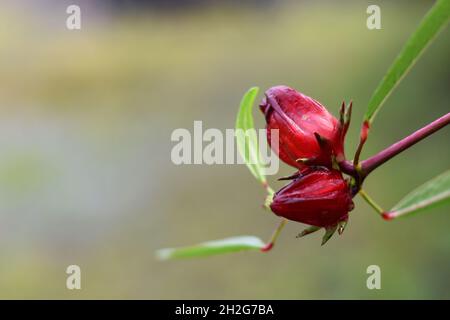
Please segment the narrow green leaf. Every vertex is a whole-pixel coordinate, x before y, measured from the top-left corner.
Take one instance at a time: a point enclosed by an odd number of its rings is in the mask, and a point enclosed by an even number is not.
[[[157,258],[161,260],[207,256],[227,253],[248,250],[259,250],[265,246],[264,242],[259,238],[252,236],[239,236],[201,243],[193,246],[176,248],[170,248],[158,250],[156,254]]]
[[[365,117],[366,121],[372,122],[376,114],[389,96],[398,84],[407,73],[427,47],[441,30],[445,27],[448,22],[450,14],[450,0],[438,0],[424,17],[419,26],[409,39],[384,77],[378,86],[369,102]]]
[[[261,159],[258,144],[257,135],[254,126],[252,111],[254,101],[259,91],[259,88],[253,87],[246,92],[241,101],[236,122],[236,136],[238,149],[243,159],[253,175],[264,185],[266,184],[265,171]]]
[[[388,213],[390,218],[394,218],[400,216],[404,216],[419,212],[424,209],[433,207],[440,204],[450,203],[450,170],[449,170],[427,182],[410,193],[405,197],[395,206],[390,210],[392,211]]]

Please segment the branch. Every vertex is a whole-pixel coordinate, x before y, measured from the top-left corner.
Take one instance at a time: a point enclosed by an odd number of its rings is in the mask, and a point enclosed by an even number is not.
[[[361,162],[361,171],[364,178],[371,172],[378,167],[403,151],[437,131],[441,129],[450,123],[450,113],[448,113],[429,124],[394,144],[375,155],[368,159]]]

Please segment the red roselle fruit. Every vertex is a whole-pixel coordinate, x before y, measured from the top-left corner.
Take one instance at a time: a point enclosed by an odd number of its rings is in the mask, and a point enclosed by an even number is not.
[[[337,119],[327,111],[325,107],[315,100],[293,89],[286,86],[275,86],[266,91],[266,96],[260,105],[261,111],[265,114],[268,143],[271,142],[271,129],[279,129],[279,150],[274,150],[282,161],[296,168],[303,169],[307,165],[319,165],[331,167],[333,151],[343,150],[339,124]]]
[[[301,175],[276,193],[271,204],[271,209],[275,214],[284,218],[318,227],[328,228],[348,219],[348,212],[352,210],[354,206],[350,189],[347,183],[344,179],[340,171],[332,170],[322,167],[308,169],[304,175]]]

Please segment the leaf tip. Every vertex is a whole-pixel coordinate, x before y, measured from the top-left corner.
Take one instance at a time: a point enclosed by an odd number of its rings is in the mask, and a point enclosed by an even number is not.
[[[162,261],[168,260],[170,259],[172,255],[173,249],[167,248],[163,249],[160,249],[155,252],[155,256],[157,260]]]

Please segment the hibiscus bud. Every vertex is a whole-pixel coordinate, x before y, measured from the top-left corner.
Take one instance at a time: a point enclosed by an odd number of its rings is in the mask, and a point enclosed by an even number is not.
[[[331,167],[333,150],[341,149],[336,146],[341,143],[338,120],[329,113],[324,106],[315,100],[298,92],[295,90],[286,86],[275,86],[266,91],[266,96],[260,105],[261,111],[265,114],[268,143],[270,144],[271,129],[279,129],[279,150],[274,150],[278,155],[282,161],[294,167],[301,169],[308,165],[319,165]]]
[[[336,226],[339,222],[348,220],[348,212],[352,210],[354,206],[350,189],[347,183],[340,172],[336,170],[332,170],[322,167],[307,170],[306,174],[300,176],[284,187],[275,194],[271,205],[271,209],[275,214],[284,218],[318,227],[325,227]]]

